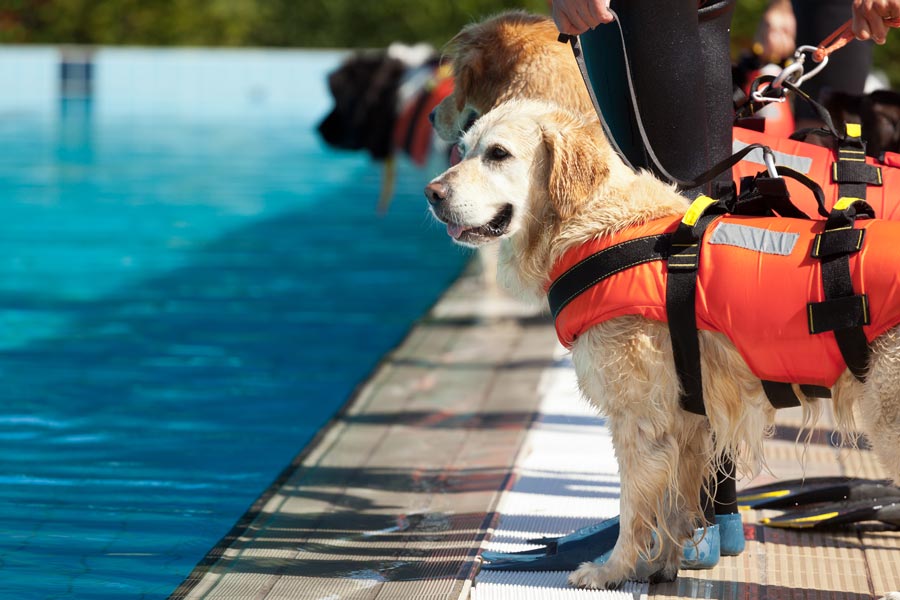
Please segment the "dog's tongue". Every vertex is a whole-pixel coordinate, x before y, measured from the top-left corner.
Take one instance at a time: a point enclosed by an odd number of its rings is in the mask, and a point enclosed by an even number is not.
[[[455,239],[458,239],[462,233],[467,229],[460,225],[453,224],[448,222],[447,227],[447,231],[448,235]]]
[[[451,167],[457,164],[462,160],[461,152],[458,144],[453,144],[450,151],[449,162]]]

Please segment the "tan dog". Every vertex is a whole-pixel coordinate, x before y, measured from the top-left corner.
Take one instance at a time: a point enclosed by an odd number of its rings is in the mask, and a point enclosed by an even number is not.
[[[704,392],[709,420],[679,408],[679,383],[673,361],[667,324],[635,316],[617,317],[588,329],[573,342],[572,355],[581,391],[608,418],[621,476],[621,530],[615,548],[606,564],[585,563],[569,577],[571,585],[610,589],[630,579],[671,580],[676,575],[684,543],[700,520],[699,491],[724,452],[736,457],[743,472],[758,471],[762,464],[762,445],[774,412],[760,385],[726,335],[700,331]],[[456,242],[472,248],[500,241],[500,278],[522,295],[543,300],[552,264],[569,248],[638,224],[686,212],[687,200],[649,174],[631,172],[613,152],[597,123],[544,102],[514,101],[502,105],[482,117],[462,139],[464,160],[432,181],[425,189],[432,212]],[[874,339],[868,380],[862,385],[845,371],[833,389],[835,415],[842,433],[855,431],[853,409],[861,416],[863,429],[895,482],[900,476],[900,327]],[[803,401],[813,421],[819,412],[815,401]]]
[[[469,124],[501,102],[512,99],[529,99],[554,101],[586,115],[596,115],[570,46],[558,41],[559,32],[550,18],[517,11],[499,14],[484,21],[467,26],[449,42],[444,53],[451,63],[455,80],[453,93],[440,103],[434,112],[434,127],[439,136],[447,142],[456,142]]]

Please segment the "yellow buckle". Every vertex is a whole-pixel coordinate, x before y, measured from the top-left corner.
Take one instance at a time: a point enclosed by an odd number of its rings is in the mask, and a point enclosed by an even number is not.
[[[708,196],[702,195],[695,199],[683,217],[682,222],[687,225],[693,227],[708,208],[718,201]]]
[[[847,210],[853,204],[857,202],[864,202],[864,199],[860,198],[852,197],[842,197],[834,204],[833,210],[842,211]]]

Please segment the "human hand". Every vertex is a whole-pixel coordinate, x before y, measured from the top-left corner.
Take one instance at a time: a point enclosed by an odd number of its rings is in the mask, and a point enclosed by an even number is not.
[[[880,44],[884,44],[889,27],[885,23],[885,19],[894,19],[900,17],[900,0],[853,0],[853,9],[852,30],[857,39],[864,40],[871,39]]]
[[[578,35],[603,23],[609,23],[614,19],[608,8],[609,0],[551,0],[553,19],[561,33],[573,35]]]
[[[762,59],[767,62],[779,63],[794,52],[796,45],[796,19],[791,4],[789,0],[775,0],[769,6],[760,20],[755,37],[755,48]]]

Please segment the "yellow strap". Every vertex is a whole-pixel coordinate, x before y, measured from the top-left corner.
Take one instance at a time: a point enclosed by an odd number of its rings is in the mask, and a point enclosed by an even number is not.
[[[758,500],[778,498],[786,496],[790,494],[790,490],[778,490],[776,491],[766,492],[749,495],[739,495],[738,500],[739,504],[744,503],[753,502]]]
[[[861,125],[856,123],[846,123],[845,128],[846,128],[846,132],[849,137],[857,138],[861,137]]]
[[[800,528],[813,527],[818,522],[833,518],[840,515],[839,511],[792,519],[788,521],[780,521],[774,522],[768,518],[759,519],[761,524],[775,527]]]
[[[847,209],[853,204],[857,202],[864,202],[864,199],[860,198],[852,197],[842,197],[834,204],[833,210],[842,211]]]
[[[706,210],[718,201],[708,196],[701,195],[693,202],[685,214],[682,222],[687,225],[693,227]]]

